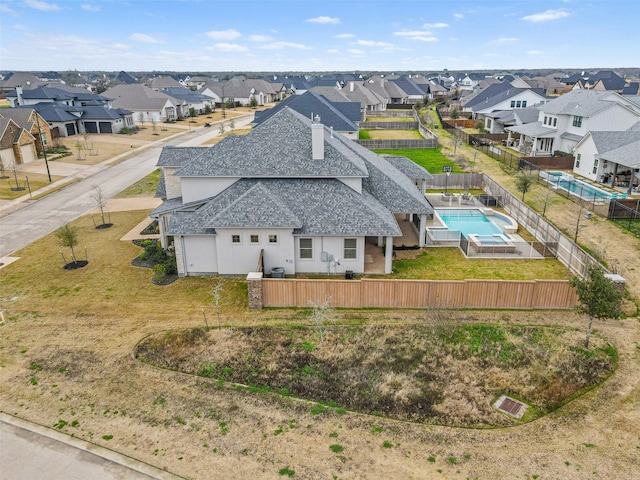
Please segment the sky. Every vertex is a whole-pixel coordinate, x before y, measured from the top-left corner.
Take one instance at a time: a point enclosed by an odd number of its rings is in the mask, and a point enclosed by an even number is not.
[[[636,0],[438,0],[142,0],[0,0],[0,71],[86,70],[119,71],[237,72],[396,71],[486,70],[615,68],[640,66],[640,2]]]

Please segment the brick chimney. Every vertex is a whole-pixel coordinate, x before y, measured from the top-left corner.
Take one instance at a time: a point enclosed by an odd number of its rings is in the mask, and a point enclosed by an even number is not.
[[[312,145],[312,160],[324,160],[324,125],[320,123],[320,118],[317,114],[313,119],[311,127]]]

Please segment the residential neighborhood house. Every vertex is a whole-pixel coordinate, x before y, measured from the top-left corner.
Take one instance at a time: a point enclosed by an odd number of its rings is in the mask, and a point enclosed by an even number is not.
[[[409,219],[419,233],[420,246],[425,244],[426,219],[434,211],[421,192],[429,175],[425,169],[411,170],[411,179],[391,162],[324,126],[318,116],[312,120],[289,108],[284,108],[243,136],[230,135],[212,147],[164,148],[158,162],[164,173],[157,193],[165,202],[150,214],[158,220],[162,244],[166,247],[173,238],[179,275],[244,275],[262,267],[266,273],[278,268],[283,274],[364,272],[371,247],[378,253],[384,250],[384,272],[392,273],[393,238],[403,236],[396,215]]]

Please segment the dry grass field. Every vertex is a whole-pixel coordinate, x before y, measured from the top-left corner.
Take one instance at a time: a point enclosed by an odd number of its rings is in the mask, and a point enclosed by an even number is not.
[[[0,403],[2,411],[96,443],[189,478],[247,478],[351,479],[410,478],[486,479],[505,478],[606,478],[633,479],[640,470],[640,326],[636,318],[596,323],[599,347],[609,342],[617,347],[619,362],[616,371],[603,384],[533,422],[509,428],[471,429],[408,421],[315,404],[257,389],[238,388],[217,379],[171,371],[141,362],[133,357],[138,345],[147,339],[206,325],[217,325],[209,278],[184,278],[164,287],[150,284],[151,271],[129,265],[141,249],[119,239],[146,216],[146,211],[112,213],[113,228],[96,230],[88,216],[74,223],[80,228],[79,258],[87,245],[89,264],[80,270],[65,271],[54,236],[45,237],[16,254],[21,259],[0,269],[0,289],[5,322],[0,328]],[[408,335],[412,326],[455,329],[496,324],[511,328],[558,327],[567,334],[567,350],[581,345],[586,318],[571,312],[398,311],[362,310],[340,312],[340,325],[377,329],[395,328]],[[227,280],[221,304],[221,331],[241,340],[249,328],[313,326],[306,311],[293,309],[252,312],[247,310],[243,281]],[[457,370],[451,394],[460,412],[471,404],[463,394],[473,391],[489,372],[481,367]],[[549,382],[565,370],[550,357],[544,368],[533,372]],[[394,359],[389,352],[373,360],[373,365],[389,363]],[[399,370],[388,385],[406,386]],[[240,348],[245,360],[251,351]]]

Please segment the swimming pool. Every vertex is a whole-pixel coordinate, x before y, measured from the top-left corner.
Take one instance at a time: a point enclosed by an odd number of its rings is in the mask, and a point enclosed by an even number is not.
[[[564,190],[585,200],[600,201],[610,201],[612,194],[575,178],[571,175],[564,172],[556,171],[549,171],[547,172],[541,172],[541,178],[545,178],[550,183],[554,185],[558,188]]]
[[[499,235],[508,231],[515,232],[517,229],[517,224],[511,219],[490,209],[436,209],[435,214],[446,227],[450,231],[460,231],[467,239],[470,234],[478,235],[482,238],[493,238],[494,235]]]

